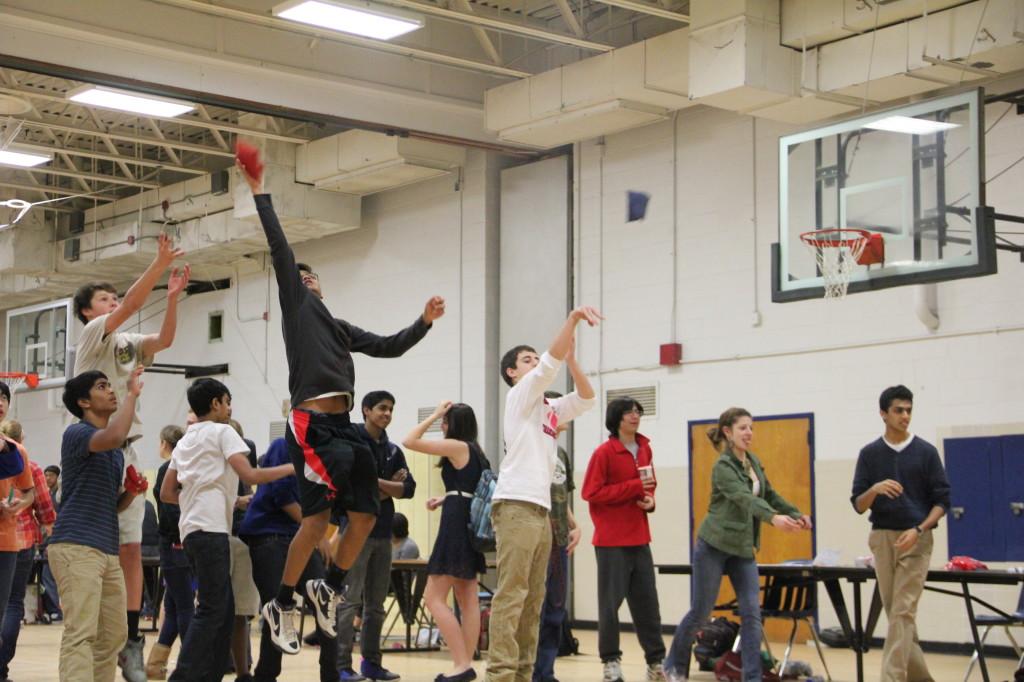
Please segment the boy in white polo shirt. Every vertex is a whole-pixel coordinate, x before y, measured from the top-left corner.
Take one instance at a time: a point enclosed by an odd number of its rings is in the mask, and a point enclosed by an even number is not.
[[[572,311],[547,352],[539,356],[530,346],[515,346],[503,356],[500,367],[503,379],[512,387],[507,396],[504,419],[505,454],[501,461],[498,482],[493,497],[492,518],[497,544],[498,585],[492,602],[487,682],[513,682],[532,678],[551,545],[550,508],[550,489],[556,463],[558,426],[572,420],[594,405],[594,391],[574,355],[574,335],[577,324],[582,320],[595,327],[601,318],[599,311],[590,307],[581,307]],[[577,390],[565,396],[549,400],[544,396],[565,361]]]
[[[191,425],[175,447],[160,492],[161,501],[180,505],[181,514],[179,524],[180,536],[197,582],[197,607],[180,651],[176,669],[168,679],[186,681],[220,679],[227,665],[234,615],[230,573],[231,553],[229,541],[239,479],[248,485],[268,483],[295,473],[291,464],[263,469],[253,469],[248,460],[249,448],[228,422],[231,415],[231,395],[224,383],[208,378],[200,378],[188,388],[188,403],[199,420]]]

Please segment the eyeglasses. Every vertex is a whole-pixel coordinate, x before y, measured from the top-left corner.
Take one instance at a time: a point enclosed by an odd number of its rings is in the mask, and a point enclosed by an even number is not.
[[[302,279],[308,278],[307,277],[317,281],[319,280],[318,274],[311,272],[305,272],[305,271],[300,274]]]
[[[643,416],[643,410],[635,407],[631,409],[624,412],[624,415],[632,415]]]

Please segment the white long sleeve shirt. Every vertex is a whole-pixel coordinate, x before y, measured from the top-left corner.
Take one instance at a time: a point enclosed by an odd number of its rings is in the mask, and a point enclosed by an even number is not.
[[[570,421],[592,407],[596,402],[595,398],[583,399],[575,391],[559,399],[547,400],[543,395],[555,379],[563,363],[545,352],[536,367],[524,376],[507,394],[504,421],[504,437],[505,453],[500,465],[499,476],[493,499],[525,501],[550,509],[550,488],[557,458],[557,426]]]

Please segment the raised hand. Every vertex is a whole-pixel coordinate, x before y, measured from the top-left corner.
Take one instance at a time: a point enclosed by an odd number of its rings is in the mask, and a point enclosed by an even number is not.
[[[167,286],[168,292],[168,298],[176,298],[181,292],[185,290],[189,282],[191,273],[191,266],[186,264],[180,271],[177,267],[173,269],[169,278]]]
[[[141,381],[141,377],[144,371],[144,367],[140,366],[134,369],[128,379],[127,384],[128,393],[136,397],[139,397],[143,388],[143,382]]]
[[[257,178],[249,174],[249,173],[245,166],[236,158],[236,167],[239,169],[240,173],[252,191],[253,195],[262,194],[263,192],[263,182],[262,177]]]
[[[576,321],[586,321],[589,326],[593,327],[598,325],[600,321],[604,319],[600,313],[596,308],[589,306],[580,306],[571,312],[570,317]]]
[[[434,414],[435,418],[444,416],[450,409],[454,401],[448,400],[442,400],[435,409]]]
[[[173,241],[169,235],[162,233],[157,237],[158,243],[158,251],[156,260],[165,267],[169,267],[174,260],[184,255],[184,250],[174,247]]]
[[[440,296],[433,296],[426,303],[422,317],[425,323],[430,324],[437,319],[441,317],[445,314],[445,299]]]

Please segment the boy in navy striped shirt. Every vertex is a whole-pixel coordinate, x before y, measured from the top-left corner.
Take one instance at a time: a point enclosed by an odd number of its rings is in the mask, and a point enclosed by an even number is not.
[[[120,405],[110,381],[104,373],[95,370],[82,373],[67,382],[62,399],[68,410],[81,420],[65,429],[61,446],[62,504],[48,549],[49,563],[57,581],[64,611],[64,626],[59,659],[59,679],[63,682],[82,680],[111,682],[115,679],[117,657],[128,636],[125,583],[119,560],[118,511],[128,506],[141,490],[125,490],[122,486],[123,453],[121,447],[132,425],[137,400],[142,389],[141,366],[129,375],[124,403]]]

